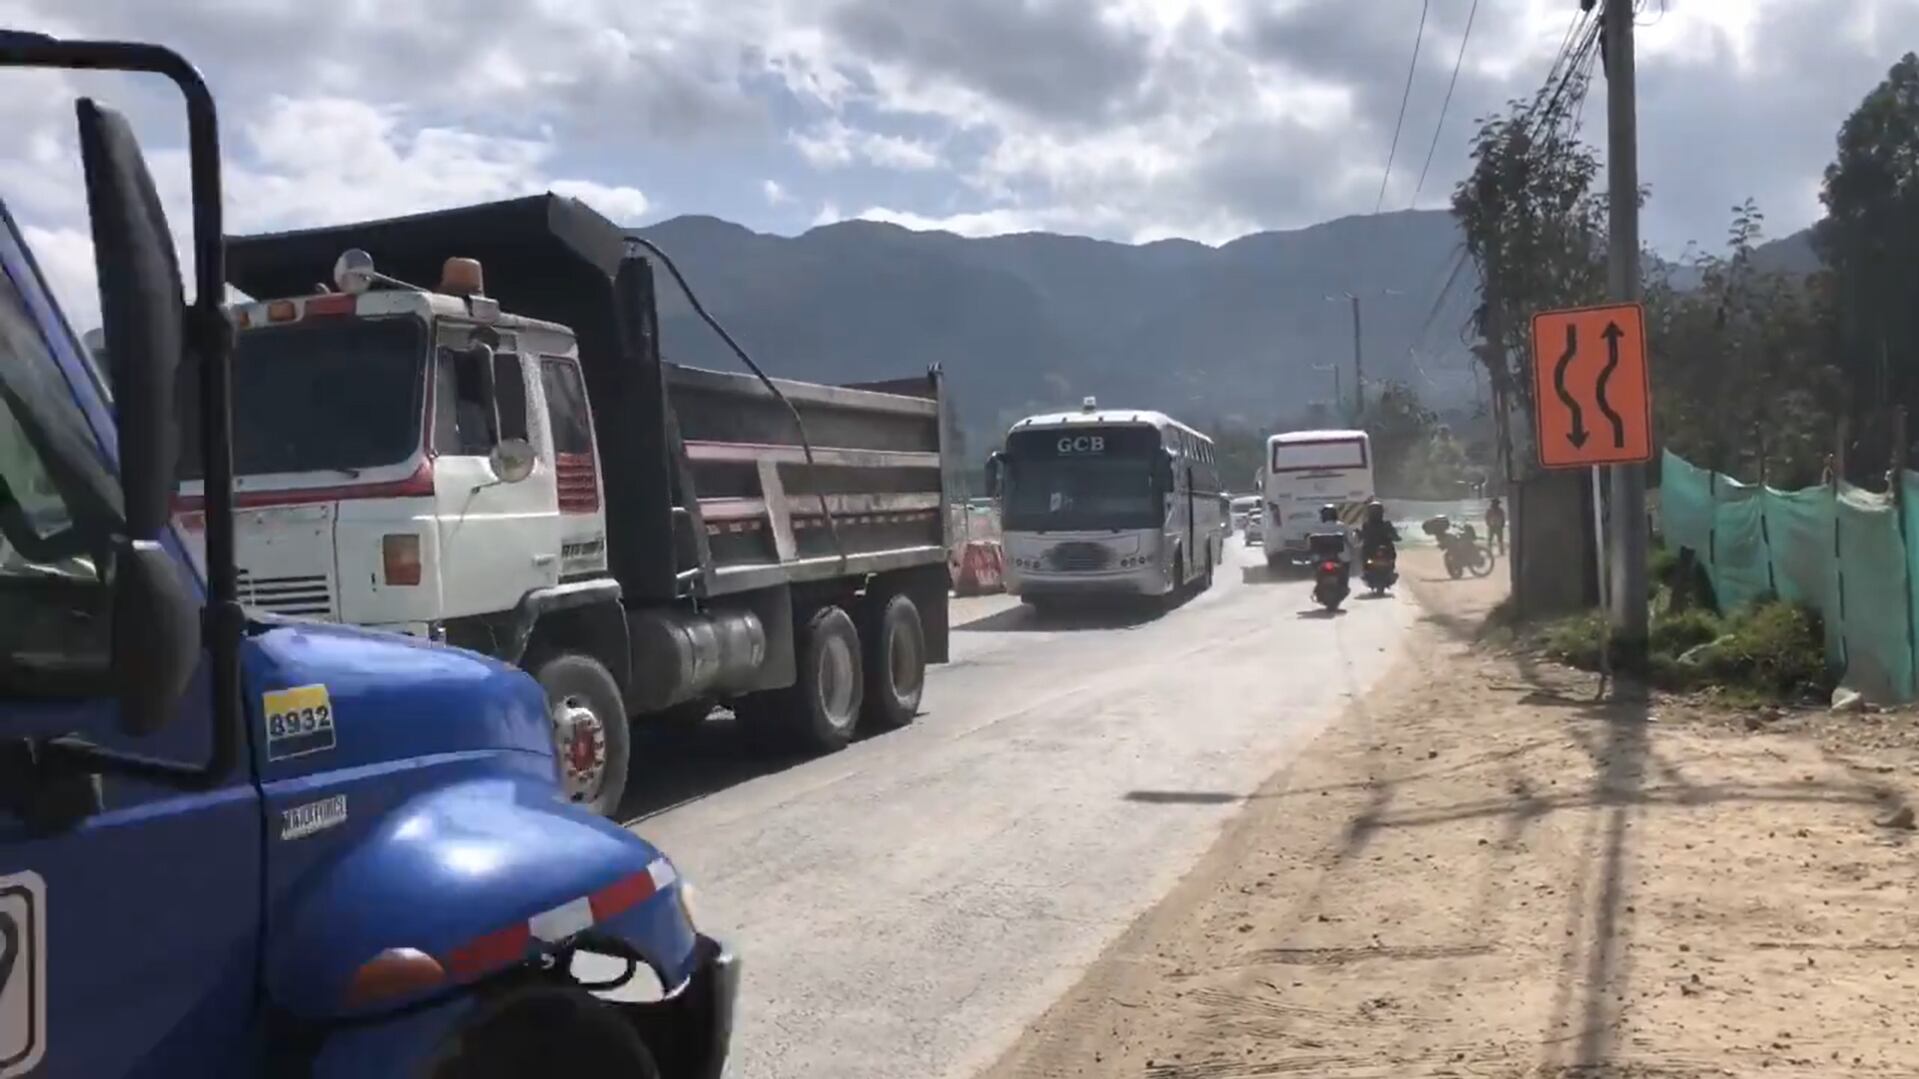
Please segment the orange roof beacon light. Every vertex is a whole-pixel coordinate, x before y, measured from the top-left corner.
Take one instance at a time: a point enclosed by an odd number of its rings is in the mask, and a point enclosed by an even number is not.
[[[478,260],[460,257],[449,257],[443,264],[441,281],[437,291],[448,295],[467,296],[484,296],[482,265]]]

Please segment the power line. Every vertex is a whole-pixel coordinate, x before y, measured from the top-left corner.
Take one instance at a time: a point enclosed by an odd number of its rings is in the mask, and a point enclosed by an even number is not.
[[[1593,18],[1580,35],[1577,43],[1554,81],[1553,75],[1549,75],[1550,93],[1543,87],[1527,120],[1529,124],[1536,120],[1528,134],[1529,140],[1537,140],[1551,130],[1556,130],[1569,114],[1577,101],[1582,100],[1590,80],[1588,75],[1592,61],[1597,54],[1601,24],[1599,18]],[[1578,98],[1565,97],[1570,88]]]
[[[1479,0],[1472,0],[1455,63],[1440,110],[1433,137],[1416,185],[1409,207],[1415,205],[1435,155],[1440,139],[1450,102],[1454,92],[1473,25]]]
[[[1422,0],[1422,9],[1402,98],[1386,165],[1374,212],[1378,213],[1382,207],[1407,109],[1423,36],[1423,32],[1430,6],[1430,0]]]

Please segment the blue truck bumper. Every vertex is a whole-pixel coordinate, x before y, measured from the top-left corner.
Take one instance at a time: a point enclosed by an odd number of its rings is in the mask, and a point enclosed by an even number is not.
[[[628,1007],[629,1019],[655,1054],[663,1079],[717,1079],[722,1073],[730,1046],[740,979],[740,962],[730,950],[712,938],[701,936],[696,945],[696,965],[681,990],[663,1002]]]

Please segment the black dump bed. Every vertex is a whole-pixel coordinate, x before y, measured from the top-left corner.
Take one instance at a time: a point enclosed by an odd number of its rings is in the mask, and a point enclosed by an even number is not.
[[[946,560],[942,439],[947,428],[939,372],[853,388],[775,380],[785,397],[798,410],[814,452],[809,468],[790,411],[749,373],[704,371],[661,362],[652,263],[622,229],[575,199],[545,195],[406,217],[228,240],[229,283],[259,299],[310,293],[346,248],[363,248],[383,275],[431,287],[448,257],[473,257],[483,264],[487,293],[509,313],[561,323],[574,328],[592,405],[607,501],[609,562],[630,600],[666,599],[695,593],[720,594],[779,583],[942,563]]]

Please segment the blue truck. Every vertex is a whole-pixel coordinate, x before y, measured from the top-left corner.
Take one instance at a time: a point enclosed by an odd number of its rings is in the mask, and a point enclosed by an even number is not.
[[[528,674],[479,653],[356,628],[274,616],[241,606],[236,589],[230,368],[217,119],[208,87],[182,57],[156,45],[69,41],[0,30],[0,66],[143,72],[168,77],[186,97],[191,173],[194,300],[188,305],[170,229],[128,122],[90,99],[76,103],[87,203],[94,237],[109,375],[87,355],[61,313],[15,222],[0,203],[0,1076],[397,1076],[456,1079],[532,1076],[718,1076],[725,1062],[739,973],[730,951],[695,927],[690,889],[660,850],[562,796],[544,694]],[[190,447],[204,464],[204,570],[197,568],[171,518],[178,459]]]

